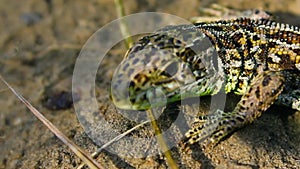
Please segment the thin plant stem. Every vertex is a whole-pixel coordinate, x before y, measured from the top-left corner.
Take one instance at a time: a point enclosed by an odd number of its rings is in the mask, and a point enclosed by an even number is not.
[[[178,169],[178,167],[176,163],[172,157],[171,152],[162,134],[161,129],[160,129],[154,116],[151,109],[147,110],[147,112],[148,116],[151,121],[152,127],[154,130],[155,134],[157,138],[157,140],[161,150],[162,150],[168,164],[169,168],[174,169]]]
[[[124,6],[123,4],[123,0],[114,0],[116,8],[118,18],[122,19],[121,20],[120,24],[120,28],[122,35],[125,39],[125,43],[127,48],[129,49],[132,45],[133,44],[133,40],[132,40],[130,32],[129,32],[127,24],[127,23],[121,18],[125,16]]]

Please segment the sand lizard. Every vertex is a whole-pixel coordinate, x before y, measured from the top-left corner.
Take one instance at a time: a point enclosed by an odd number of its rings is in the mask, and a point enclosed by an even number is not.
[[[197,125],[190,129],[185,135],[184,141],[191,144],[198,142],[213,145],[230,133],[252,122],[275,102],[300,111],[300,32],[298,27],[273,21],[268,15],[258,16],[252,16],[209,22],[202,22],[191,25],[184,25],[168,26],[140,39],[127,53],[124,59],[116,71],[112,91],[112,98],[117,108],[143,110],[163,101],[159,99],[153,102],[153,99],[165,96],[168,103],[191,97],[198,96],[213,95],[223,90],[227,93],[232,92],[242,96],[233,111],[229,112],[218,110],[212,114],[196,117]]]

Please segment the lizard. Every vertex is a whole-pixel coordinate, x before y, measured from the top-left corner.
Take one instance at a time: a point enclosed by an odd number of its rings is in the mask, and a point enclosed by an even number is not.
[[[186,132],[183,140],[185,144],[203,143],[204,147],[216,145],[226,136],[254,121],[274,103],[300,111],[300,32],[298,27],[274,21],[268,14],[259,15],[260,10],[254,10],[251,14],[246,16],[209,22],[199,22],[189,25],[173,25],[162,28],[151,34],[141,38],[128,50],[123,60],[115,72],[112,83],[111,96],[114,103],[119,109],[144,110],[161,104],[174,102],[185,98],[214,95],[222,91],[229,93],[234,93],[241,96],[240,100],[232,111],[228,112],[219,109],[210,114],[195,116],[195,125]],[[156,99],[163,97],[167,100]]]

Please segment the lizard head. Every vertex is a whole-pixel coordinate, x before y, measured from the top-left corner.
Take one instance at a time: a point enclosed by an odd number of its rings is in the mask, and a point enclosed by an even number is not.
[[[115,71],[111,86],[111,97],[115,105],[119,108],[123,109],[144,110],[154,106],[163,105],[169,102],[173,102],[181,99],[182,93],[180,88],[196,81],[199,77],[203,76],[204,71],[201,70],[201,61],[200,57],[196,57],[196,52],[192,49],[193,43],[190,39],[196,39],[203,36],[203,33],[192,30],[178,32],[178,28],[169,27],[167,31],[162,30],[157,33],[144,37],[137,42],[131,49],[129,49],[124,59]]]

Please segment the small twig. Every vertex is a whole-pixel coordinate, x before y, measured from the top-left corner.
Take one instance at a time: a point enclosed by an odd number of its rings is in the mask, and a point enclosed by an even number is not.
[[[101,146],[101,148],[100,148],[95,152],[92,154],[93,157],[98,155],[101,151],[113,143],[119,140],[136,129],[150,122],[149,120],[144,122],[143,122],[130,129],[114,138],[108,142]]]
[[[154,129],[157,140],[160,147],[163,152],[163,153],[166,158],[167,163],[169,167],[169,168],[174,169],[178,169],[178,167],[175,161],[173,160],[170,149],[168,147],[160,129],[153,114],[151,109],[150,108],[147,112],[148,116],[151,121],[152,127]]]
[[[26,106],[48,129],[50,129],[53,134],[54,134],[64,143],[80,158],[92,169],[102,169],[103,167],[93,159],[83,150],[72,141],[66,136],[57,128],[47,119],[35,108],[21,95],[17,92],[3,79],[1,75],[0,74],[0,78],[6,85],[18,98],[18,99],[22,101]]]
[[[143,122],[137,125],[123,133],[119,135],[103,145],[92,154],[93,159],[94,158],[98,158],[97,157],[101,151],[113,143],[119,140],[136,129],[150,122],[149,120],[144,122]],[[85,164],[82,164],[78,166],[77,169],[81,169],[84,165]]]

